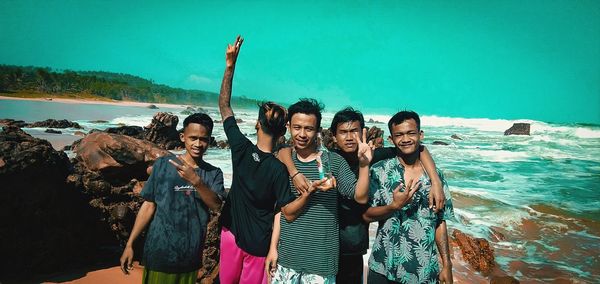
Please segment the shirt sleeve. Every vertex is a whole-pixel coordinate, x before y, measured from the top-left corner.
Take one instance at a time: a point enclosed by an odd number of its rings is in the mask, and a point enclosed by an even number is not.
[[[368,204],[370,207],[374,207],[386,205],[387,204],[382,204],[380,196],[382,190],[382,186],[380,181],[378,175],[376,175],[375,170],[377,168],[371,168],[370,171],[369,193],[369,199]]]
[[[243,152],[248,145],[253,143],[240,131],[239,126],[238,126],[234,116],[231,116],[223,121],[224,131],[227,137],[229,145],[233,155]]]
[[[371,162],[371,166],[378,162],[384,160],[388,159],[393,158],[395,157],[397,152],[395,147],[385,147],[383,148],[379,148],[375,149],[373,154],[373,158]]]
[[[291,192],[289,177],[287,171],[282,168],[279,172],[275,177],[273,186],[276,200],[275,205],[275,212],[279,212],[282,208],[295,199],[295,195]]]
[[[455,218],[452,200],[448,185],[442,172],[438,169],[437,171],[440,178],[443,186],[443,190],[445,198],[445,202],[444,209],[438,212],[438,222],[450,220],[454,220]]]
[[[338,153],[330,152],[329,158],[331,161],[332,165],[337,165],[337,171],[332,172],[335,176],[337,183],[337,189],[341,196],[350,199],[354,199],[356,183],[357,183],[357,179],[345,159],[343,159]]]
[[[216,173],[212,182],[210,185],[210,189],[223,201],[226,196],[226,195],[224,187],[224,179],[222,170],[219,168],[217,168]]]
[[[161,166],[163,158],[158,158],[155,162],[152,168],[152,171],[149,178],[144,184],[144,185],[140,194],[143,199],[147,201],[154,202],[155,198],[155,194],[157,186],[157,177],[155,176],[158,176],[161,169]]]

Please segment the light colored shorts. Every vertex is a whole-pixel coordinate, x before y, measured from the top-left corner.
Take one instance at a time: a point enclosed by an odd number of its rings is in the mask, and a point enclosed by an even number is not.
[[[274,276],[271,280],[271,284],[336,284],[336,275],[321,276],[321,275],[299,272],[293,269],[284,267],[278,264],[277,269]]]

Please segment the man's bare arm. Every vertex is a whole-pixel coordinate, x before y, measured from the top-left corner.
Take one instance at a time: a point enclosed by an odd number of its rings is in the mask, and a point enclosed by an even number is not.
[[[220,91],[219,100],[219,109],[221,114],[222,120],[224,120],[229,117],[233,116],[233,111],[231,105],[232,84],[235,68],[236,61],[240,49],[244,39],[238,36],[235,43],[233,45],[229,44],[226,50],[226,67],[223,78]]]

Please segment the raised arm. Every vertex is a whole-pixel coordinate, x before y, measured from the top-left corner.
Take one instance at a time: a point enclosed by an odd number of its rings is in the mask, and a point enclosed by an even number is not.
[[[429,196],[429,208],[434,210],[435,213],[444,208],[445,198],[443,190],[443,185],[436,169],[435,163],[430,153],[427,148],[423,146],[419,157],[425,170],[430,178],[432,185]]]
[[[234,44],[228,44],[226,51],[226,67],[222,81],[219,98],[219,108],[223,122],[227,118],[233,115],[233,111],[231,107],[231,102],[232,84],[235,68],[236,61],[240,49],[244,39],[238,36]]]

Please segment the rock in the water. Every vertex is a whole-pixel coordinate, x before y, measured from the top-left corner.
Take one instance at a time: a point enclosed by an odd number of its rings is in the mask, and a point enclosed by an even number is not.
[[[144,133],[145,133],[143,128],[138,126],[121,126],[119,127],[108,128],[104,130],[104,131],[108,133],[119,134],[128,136],[133,137],[139,139],[144,139]]]
[[[519,284],[520,282],[518,280],[511,276],[492,276],[490,280],[490,284]]]
[[[0,127],[13,126],[20,128],[27,127],[28,124],[25,122],[21,120],[7,119],[0,119]]]
[[[77,123],[66,120],[62,120],[48,119],[48,120],[36,122],[29,125],[28,127],[36,127],[57,128],[74,128],[79,129],[83,128]]]
[[[76,131],[75,130],[74,135],[78,136],[82,136],[82,137],[86,135],[84,132],[80,131]]]
[[[450,137],[453,139],[460,140],[464,140],[456,134],[454,134]]]
[[[379,148],[383,147],[384,143],[383,137],[384,133],[385,132],[381,129],[375,126],[371,127],[366,129],[368,129],[367,134],[367,140],[366,142],[368,143],[372,141],[375,148]]]
[[[147,106],[147,108],[152,109],[158,109],[158,107],[156,106],[157,105],[151,104]]]
[[[377,121],[372,118],[371,117],[368,121],[368,123],[374,123],[381,124],[384,122]]]
[[[160,147],[169,150],[183,148],[184,146],[179,137],[179,133],[177,129],[179,118],[171,113],[160,112],[155,114],[153,118],[151,123],[145,127],[144,139],[145,139],[156,144]]]
[[[474,238],[458,230],[454,230],[453,236],[460,248],[464,259],[476,270],[481,272],[485,275],[488,275],[492,270],[495,265],[495,261],[492,247],[489,244],[487,240],[480,238]]]
[[[508,129],[504,132],[504,135],[530,135],[530,123],[514,123],[513,126]]]
[[[49,128],[50,129],[46,129],[44,132],[46,133],[57,134],[62,134],[62,132],[61,131]]]
[[[431,144],[436,145],[441,145],[445,146],[449,145],[448,143],[441,141],[435,141]]]
[[[90,121],[90,123],[94,123],[101,124],[108,123],[108,121],[104,120],[92,120],[94,121]]]
[[[100,172],[104,175],[114,178],[118,180],[128,181],[134,178],[144,181],[147,176],[146,167],[159,157],[167,154],[168,152],[147,141],[137,139],[123,135],[99,132],[89,134],[73,147],[73,151],[78,155],[76,157],[88,170]]]

